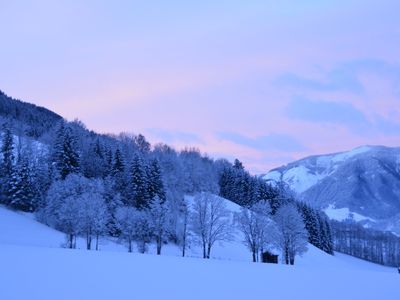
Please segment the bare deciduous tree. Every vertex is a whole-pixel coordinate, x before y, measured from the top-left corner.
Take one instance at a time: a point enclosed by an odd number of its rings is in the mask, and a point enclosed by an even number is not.
[[[274,218],[276,223],[277,233],[275,240],[276,245],[282,252],[283,258],[285,263],[293,265],[295,260],[295,256],[303,253],[307,251],[307,244],[308,236],[303,220],[296,207],[292,204],[287,204],[280,207],[276,213]]]
[[[153,234],[156,241],[157,251],[157,255],[160,255],[161,253],[162,246],[167,237],[166,234],[168,230],[167,226],[168,224],[168,207],[160,197],[156,196],[150,204],[150,206],[147,211],[151,228],[152,228]]]
[[[230,216],[225,204],[224,199],[212,194],[203,192],[196,195],[193,200],[192,211],[193,209],[192,218],[192,230],[202,245],[203,253],[203,258],[210,259],[211,250],[212,246],[218,241],[226,241],[231,239]]]
[[[271,209],[268,203],[264,201],[262,201],[255,204],[249,208],[241,208],[241,211],[236,216],[237,223],[240,230],[244,236],[244,243],[252,253],[252,258],[253,262],[257,262],[258,258],[257,254],[264,251],[263,250],[267,245],[270,241],[270,237],[268,233],[274,229],[271,225]]]

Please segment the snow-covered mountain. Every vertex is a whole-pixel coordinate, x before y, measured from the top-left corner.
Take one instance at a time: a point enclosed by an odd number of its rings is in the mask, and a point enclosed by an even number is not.
[[[363,146],[347,152],[309,157],[302,159],[272,170],[263,177],[268,181],[282,181],[288,184],[301,200],[324,210],[330,218],[340,220],[352,217],[355,221],[362,221],[365,225],[381,229],[385,229],[400,233],[400,148],[392,148],[381,146]]]

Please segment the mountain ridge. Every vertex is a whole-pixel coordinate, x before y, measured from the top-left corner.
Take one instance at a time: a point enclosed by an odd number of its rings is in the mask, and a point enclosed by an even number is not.
[[[355,220],[362,221],[365,225],[379,229],[390,230],[400,234],[400,147],[374,146],[359,146],[353,150],[323,155],[310,156],[271,170],[263,178],[270,182],[284,181],[296,194],[299,199],[325,211],[332,219],[345,219],[344,209],[348,209],[347,218],[356,216]]]

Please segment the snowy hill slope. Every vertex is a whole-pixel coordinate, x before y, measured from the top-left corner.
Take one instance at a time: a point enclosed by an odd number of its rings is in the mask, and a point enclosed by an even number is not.
[[[29,299],[33,300],[60,299],[124,299],[134,298],[157,299],[255,299],[267,297],[273,299],[398,299],[399,276],[395,269],[372,264],[344,255],[330,256],[313,247],[294,266],[263,264],[255,264],[250,262],[214,259],[184,258],[173,256],[173,247],[168,248],[166,255],[159,256],[125,253],[125,249],[111,242],[107,244],[110,251],[89,251],[80,249],[74,250],[57,248],[64,238],[63,234],[36,222],[31,215],[12,212],[0,206],[0,259],[1,263],[0,278],[0,299]],[[233,244],[220,247],[218,251],[230,252]],[[248,252],[242,254],[251,259]]]
[[[262,298],[279,299],[380,299],[391,300],[398,299],[398,288],[399,276],[394,273],[386,273],[363,270],[338,268],[331,264],[320,268],[294,267],[213,260],[207,261],[201,259],[146,255],[111,252],[91,252],[80,250],[26,248],[11,246],[0,246],[0,257],[4,260],[2,264],[0,299],[29,299],[33,300],[60,299],[150,299],[211,299],[258,299]]]
[[[400,234],[400,148],[391,148],[380,146],[363,146],[347,152],[309,157],[272,170],[263,177],[268,181],[284,181],[297,193],[300,199],[324,210],[332,219],[341,220],[353,216],[356,221],[361,221],[369,226],[379,229],[390,229]]]
[[[64,234],[38,222],[34,218],[33,214],[9,210],[3,206],[0,206],[0,245],[10,245],[27,246],[59,248],[62,244],[64,240]]]
[[[33,214],[14,211],[8,209],[0,205],[0,245],[31,246],[38,247],[61,248],[65,243],[65,236],[63,233],[53,229],[36,221]],[[242,238],[240,232],[235,232],[233,241],[227,241],[222,244],[216,243],[212,250],[211,257],[215,259],[225,260],[250,261],[251,259],[250,253],[242,243]],[[126,247],[115,239],[107,238],[100,239],[100,247],[101,251],[126,252]],[[162,254],[172,256],[181,256],[181,251],[175,244],[166,244],[162,249]],[[200,258],[202,255],[201,248],[194,243],[191,243],[187,252],[187,256]],[[232,212],[239,211],[239,205],[226,200],[227,208]],[[77,248],[86,249],[86,241],[81,238],[77,240]],[[148,253],[156,254],[155,245],[150,245]],[[190,202],[192,197],[187,197]]]

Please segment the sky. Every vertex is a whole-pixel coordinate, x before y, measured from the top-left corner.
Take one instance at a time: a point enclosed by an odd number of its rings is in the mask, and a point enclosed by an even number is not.
[[[48,108],[71,120],[78,118],[89,128],[102,133],[142,133],[153,143],[164,142],[180,149],[186,146],[196,147],[215,158],[239,159],[256,175],[305,156],[349,150],[362,145],[400,146],[400,0],[357,0],[203,1],[53,0],[0,0],[0,89],[10,96]]]

